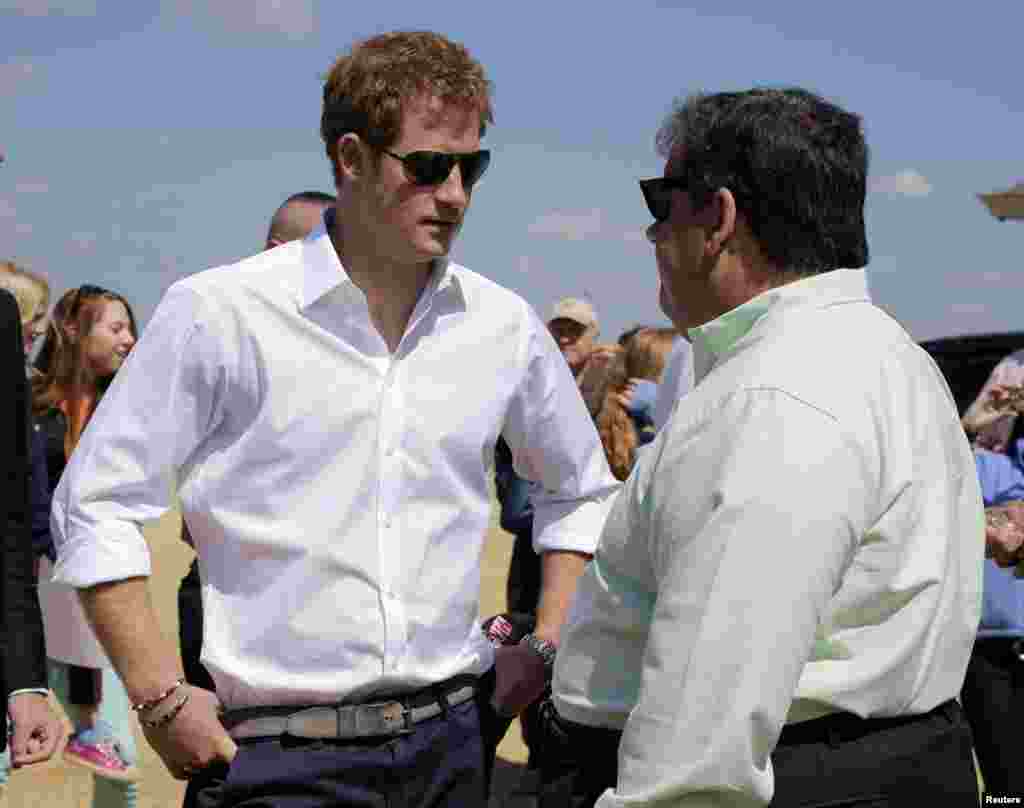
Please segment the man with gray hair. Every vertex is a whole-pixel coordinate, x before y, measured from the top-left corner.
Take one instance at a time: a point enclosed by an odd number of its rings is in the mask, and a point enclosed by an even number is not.
[[[957,701],[980,616],[984,516],[974,461],[942,372],[902,327],[871,302],[864,270],[868,256],[863,214],[868,154],[858,117],[802,89],[758,89],[690,98],[678,106],[658,135],[665,175],[639,183],[654,222],[648,229],[661,282],[661,308],[693,342],[696,383],[638,462],[608,517],[594,558],[580,580],[555,666],[552,700],[543,707],[543,805],[612,808],[892,804],[977,805],[969,729]]]

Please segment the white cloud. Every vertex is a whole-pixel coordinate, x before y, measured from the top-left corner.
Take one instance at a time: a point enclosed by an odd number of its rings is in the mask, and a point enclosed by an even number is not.
[[[980,271],[976,277],[976,282],[986,284],[1002,284],[1008,280],[1012,281],[1014,277],[1007,278],[1006,274],[999,270],[992,271]]]
[[[37,17],[58,16],[69,16],[82,17],[95,16],[97,12],[97,0],[0,0],[0,11],[10,11],[27,16]]]
[[[934,190],[928,180],[920,173],[911,169],[907,169],[896,174],[872,178],[869,183],[869,188],[872,192],[915,197],[926,197]]]
[[[202,24],[214,22],[230,31],[242,33],[257,32],[277,32],[293,39],[299,39],[315,32],[317,17],[315,0],[162,0],[164,14],[175,18],[190,17],[195,22]]]
[[[603,215],[600,209],[595,208],[588,211],[553,211],[543,215],[537,219],[529,226],[528,231],[531,235],[556,237],[571,241],[579,241],[601,233],[603,226]]]
[[[97,234],[90,232],[78,232],[71,234],[69,239],[71,247],[79,252],[86,253],[91,252],[94,248],[97,242]]]
[[[18,221],[16,208],[11,200],[0,197],[0,233],[6,236],[12,233],[17,236],[26,236],[32,233],[32,225],[24,221]]]
[[[528,230],[529,234],[534,236],[558,238],[570,241],[582,241],[587,239],[598,238],[607,241],[623,241],[630,245],[647,244],[645,228],[624,227],[610,223],[602,209],[594,208],[589,210],[554,210],[542,215],[529,225]]]
[[[963,317],[966,316],[988,315],[989,307],[983,303],[956,303],[949,306],[949,312],[954,315]]]
[[[49,192],[49,185],[44,181],[34,181],[30,180],[17,183],[14,189],[17,194],[43,194]]]
[[[0,92],[5,93],[10,93],[19,85],[31,78],[35,70],[34,66],[29,63],[9,63],[5,64],[0,64]]]

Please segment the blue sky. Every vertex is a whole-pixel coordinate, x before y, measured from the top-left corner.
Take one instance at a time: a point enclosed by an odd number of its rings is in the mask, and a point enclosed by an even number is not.
[[[558,296],[587,294],[597,307],[607,339],[638,322],[662,323],[652,252],[641,236],[648,219],[635,180],[661,172],[653,136],[676,96],[774,83],[804,85],[863,115],[872,156],[872,189],[868,202],[871,283],[876,299],[921,339],[948,334],[1024,329],[1018,299],[1024,292],[1024,223],[996,223],[975,196],[1024,180],[1024,103],[1019,69],[1024,3],[982,1],[966,4],[923,2],[669,2],[359,3],[318,0],[0,0],[0,152],[0,258],[10,258],[48,275],[55,292],[89,281],[125,293],[145,323],[166,287],[180,277],[250,254],[261,246],[269,216],[283,198],[300,189],[334,190],[318,132],[322,75],[354,39],[394,28],[433,28],[465,43],[487,68],[495,85],[496,125],[485,140],[495,154],[452,257],[522,294],[544,315]]]

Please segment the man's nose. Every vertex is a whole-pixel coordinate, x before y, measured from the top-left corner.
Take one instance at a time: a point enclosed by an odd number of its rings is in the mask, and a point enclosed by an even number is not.
[[[464,209],[468,203],[468,195],[463,185],[460,165],[456,164],[448,176],[438,187],[436,193],[438,200],[457,208]]]

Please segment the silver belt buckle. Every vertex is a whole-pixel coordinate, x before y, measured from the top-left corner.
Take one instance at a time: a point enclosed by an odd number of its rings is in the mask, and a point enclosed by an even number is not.
[[[411,721],[407,719],[411,716],[411,711],[405,709],[404,705],[397,701],[393,701],[383,704],[380,711],[383,722],[388,731],[388,734],[401,735],[407,735],[413,732]]]
[[[369,704],[354,705],[324,706],[308,708],[289,715],[285,720],[284,733],[296,737],[323,739],[348,739],[403,735],[414,732],[408,719],[409,713],[400,702],[378,702]]]
[[[339,724],[336,707],[320,706],[305,709],[287,715],[284,720],[284,728],[282,733],[294,737],[320,739],[335,738],[340,737],[338,730]]]

